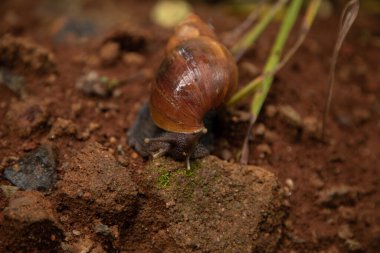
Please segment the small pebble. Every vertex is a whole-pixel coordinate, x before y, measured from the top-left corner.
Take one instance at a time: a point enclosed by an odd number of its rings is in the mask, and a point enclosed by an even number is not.
[[[254,129],[254,135],[257,136],[264,136],[265,134],[266,128],[264,124],[261,123],[257,125]]]
[[[294,189],[294,183],[292,179],[289,178],[285,180],[286,187],[287,185],[291,191]]]
[[[117,139],[113,136],[112,135],[109,139],[109,143],[111,144],[115,144],[117,141]]]
[[[128,66],[132,65],[136,66],[140,66],[144,64],[146,60],[144,56],[138,53],[134,52],[130,52],[123,54],[122,58],[124,63]]]
[[[103,65],[111,65],[115,63],[119,55],[120,51],[120,47],[118,43],[114,42],[106,42],[101,48],[99,54],[100,59]]]
[[[349,251],[354,252],[362,251],[363,249],[363,248],[362,244],[358,241],[354,239],[349,239],[345,241],[345,245],[348,247]]]
[[[259,144],[256,148],[256,149],[259,154],[261,158],[263,158],[268,155],[272,153],[272,151],[269,145],[264,143],[263,144]]]
[[[276,106],[272,105],[268,105],[267,107],[266,105],[265,111],[265,115],[270,118],[274,117],[277,113],[277,111],[278,111]]]
[[[94,229],[95,233],[105,235],[109,235],[111,232],[108,226],[104,224],[100,223],[96,225],[95,225]]]
[[[279,107],[278,112],[279,110],[279,115],[289,124],[292,126],[299,128],[300,128],[303,126],[302,119],[300,115],[292,106],[288,105],[283,105]]]
[[[80,236],[81,234],[81,232],[77,230],[74,230],[72,231],[73,235]]]
[[[99,129],[100,128],[100,124],[99,124],[95,122],[90,122],[90,125],[89,123],[88,129],[90,133],[94,132],[94,131]]]
[[[309,136],[312,137],[317,138],[321,137],[322,125],[320,121],[316,118],[312,116],[308,116],[303,119],[303,124],[305,133]]]
[[[171,200],[173,201],[166,202],[166,207],[169,208],[175,206],[176,202],[175,204],[175,201]]]
[[[136,159],[140,156],[135,152],[133,152],[131,155],[132,159]]]

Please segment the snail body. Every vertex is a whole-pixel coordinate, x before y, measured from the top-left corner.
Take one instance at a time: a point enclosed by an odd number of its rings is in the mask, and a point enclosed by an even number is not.
[[[230,97],[237,87],[238,72],[236,64],[230,52],[217,39],[215,34],[209,26],[203,22],[195,15],[191,15],[176,27],[174,35],[170,38],[166,48],[166,55],[158,70],[155,81],[151,87],[151,94],[148,107],[150,120],[159,130],[155,130],[156,134],[145,134],[144,144],[141,144],[141,136],[137,142],[130,130],[130,145],[134,146],[140,154],[152,153],[156,156],[168,153],[176,159],[186,159],[189,167],[189,157],[201,157],[208,154],[208,150],[198,141],[207,130],[204,125],[204,119],[207,113],[218,108]],[[135,131],[141,131],[136,122]],[[147,114],[143,118],[148,118]],[[145,107],[145,115],[147,110]]]

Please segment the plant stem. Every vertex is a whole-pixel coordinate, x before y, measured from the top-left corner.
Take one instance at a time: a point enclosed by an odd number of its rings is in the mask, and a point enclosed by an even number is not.
[[[227,104],[229,106],[233,106],[243,98],[253,93],[259,86],[262,81],[266,77],[272,76],[282,68],[295,53],[302,44],[308,33],[315,18],[317,12],[320,6],[321,0],[311,0],[307,8],[306,13],[303,19],[300,34],[296,42],[283,58],[280,63],[278,63],[276,67],[269,72],[263,73],[247,84],[237,92],[231,97]]]
[[[274,45],[273,46],[269,57],[264,68],[264,73],[270,72],[274,70],[279,62],[282,51],[286,42],[291,29],[293,26],[298,16],[303,0],[292,0],[288,8],[284,19],[282,23]],[[273,75],[265,77],[260,87],[255,94],[252,101],[251,108],[251,112],[254,118],[256,118],[260,112],[263,104],[265,100],[271,86],[273,79]]]
[[[273,19],[276,13],[281,9],[282,9],[288,0],[279,0],[273,7],[269,12],[269,13],[263,16],[262,17],[257,24],[240,39],[231,49],[232,54],[234,55],[236,60],[240,59],[240,58],[244,53],[256,40],[261,34],[268,25]]]

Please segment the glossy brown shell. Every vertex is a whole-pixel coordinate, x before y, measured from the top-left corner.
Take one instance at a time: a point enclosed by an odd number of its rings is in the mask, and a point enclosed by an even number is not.
[[[159,127],[167,131],[182,133],[194,133],[204,130],[203,119],[206,113],[211,110],[217,108],[228,99],[237,86],[237,69],[235,61],[228,50],[221,44],[213,38],[208,36],[201,36],[181,41],[171,50],[167,54],[160,67],[151,89],[150,108],[152,119]]]

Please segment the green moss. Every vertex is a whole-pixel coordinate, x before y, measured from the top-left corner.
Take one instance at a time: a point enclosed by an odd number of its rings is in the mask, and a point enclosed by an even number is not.
[[[165,188],[165,187],[169,186],[171,174],[171,172],[167,171],[163,173],[158,177],[158,182],[161,187]]]
[[[164,167],[158,167],[157,170],[159,174],[158,179],[158,183],[161,188],[166,188],[170,185],[170,181],[173,176],[182,175],[188,177],[192,177],[195,173],[201,166],[201,162],[199,161],[196,161],[192,162],[189,170],[185,168],[178,169],[174,171],[170,171],[168,170]]]

